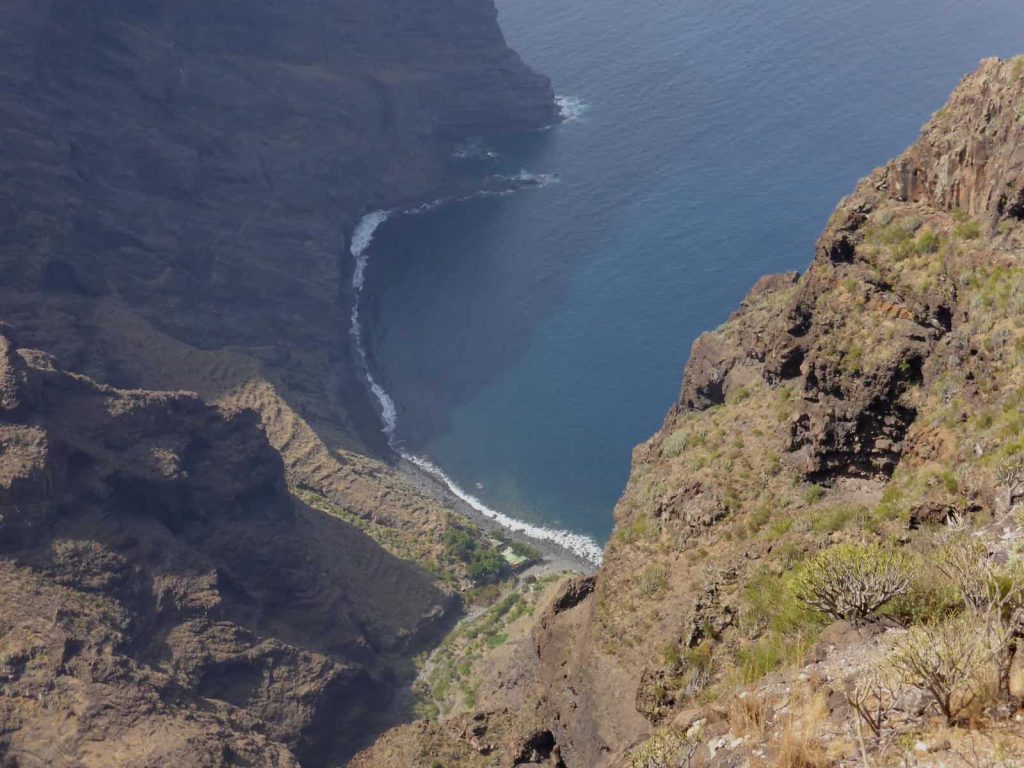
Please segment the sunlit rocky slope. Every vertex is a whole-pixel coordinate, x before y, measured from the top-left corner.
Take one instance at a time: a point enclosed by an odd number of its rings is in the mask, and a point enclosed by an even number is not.
[[[407,765],[477,766],[538,764],[582,768],[629,766],[1021,765],[1024,753],[1016,710],[1024,693],[1020,552],[1024,471],[1024,59],[985,62],[961,84],[907,152],[863,180],[832,214],[807,272],[762,278],[727,324],[695,342],[678,402],[657,434],[635,450],[631,478],[615,511],[616,529],[596,580],[570,580],[529,630],[509,638],[500,667],[488,670],[467,711],[393,731],[355,762],[361,768]],[[827,612],[815,608],[835,572],[882,603]]]

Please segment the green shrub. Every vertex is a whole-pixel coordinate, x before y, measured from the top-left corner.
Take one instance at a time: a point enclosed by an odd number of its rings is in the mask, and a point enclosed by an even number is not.
[[[768,528],[767,535],[769,539],[775,539],[780,537],[789,532],[792,528],[794,524],[793,518],[786,516],[787,517],[779,516],[772,521]]]
[[[749,632],[754,633],[766,630],[784,635],[793,635],[807,631],[809,627],[821,627],[821,614],[810,608],[794,597],[793,590],[787,585],[786,580],[770,573],[761,573],[750,579],[744,590],[745,608],[740,617],[742,626]]]
[[[863,350],[860,346],[853,344],[842,353],[841,360],[841,365],[844,371],[853,374],[861,373],[861,365],[863,358]]]
[[[915,251],[918,253],[934,253],[938,251],[941,243],[941,239],[938,233],[929,228],[924,228],[919,233],[915,242]]]
[[[637,518],[632,522],[617,529],[614,537],[623,544],[628,545],[647,538],[651,535],[653,527],[652,521],[641,512]]]
[[[805,492],[805,500],[807,504],[814,505],[824,497],[826,492],[822,486],[814,484],[808,487]]]
[[[954,235],[959,238],[967,240],[973,240],[981,237],[981,226],[977,221],[964,217],[957,222],[954,228]]]
[[[508,639],[508,635],[500,632],[493,635],[488,636],[486,640],[486,645],[490,648],[495,648],[505,643]]]
[[[506,573],[508,568],[506,561],[496,549],[477,535],[459,526],[455,526],[446,531],[442,539],[447,554],[465,564],[467,576],[475,582],[490,582],[496,580]]]
[[[804,631],[791,634],[785,634],[772,630],[746,647],[739,650],[736,657],[740,683],[745,685],[756,681],[782,666],[799,662],[817,640],[820,628],[812,624]]]
[[[659,591],[666,585],[667,581],[668,571],[664,567],[652,564],[644,568],[637,576],[637,583],[640,594],[644,597],[650,597]]]
[[[771,509],[766,505],[762,505],[753,511],[749,517],[748,528],[752,534],[756,533],[768,523],[771,518]]]
[[[727,404],[736,404],[742,402],[750,397],[751,393],[749,389],[745,387],[740,387],[739,389],[731,390],[726,396],[726,400]]]
[[[909,559],[899,551],[874,545],[842,544],[825,550],[800,565],[791,586],[794,597],[800,602],[833,618],[859,623],[896,597],[907,592],[912,581],[913,571]]]
[[[959,592],[949,581],[929,568],[915,576],[906,592],[894,598],[880,610],[880,613],[892,618],[905,626],[909,626],[933,621],[953,615],[961,609],[962,603]]]
[[[1024,77],[1024,55],[1018,55],[1012,59],[1013,63],[1013,66],[1011,74],[1013,80],[1018,80]]]
[[[674,670],[679,669],[682,665],[682,656],[679,647],[674,644],[668,644],[662,648],[661,653],[662,663],[667,667]]]
[[[847,526],[849,522],[859,516],[864,516],[867,511],[862,508],[841,506],[826,509],[814,515],[811,520],[811,528],[816,534],[837,532]]]
[[[690,442],[690,434],[685,430],[677,430],[666,437],[662,443],[662,454],[670,458],[679,457],[688,446]]]
[[[1008,615],[1021,605],[1024,589],[1024,565],[1019,557],[1013,557],[1005,562],[998,562],[989,557],[988,550],[984,543],[967,532],[959,532],[949,536],[934,558],[938,571],[945,576],[949,587],[965,608],[978,612],[996,611]]]

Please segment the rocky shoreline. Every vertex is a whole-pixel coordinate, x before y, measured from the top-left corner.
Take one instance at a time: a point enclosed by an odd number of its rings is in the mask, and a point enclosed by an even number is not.
[[[397,468],[400,474],[419,491],[434,498],[486,533],[500,533],[505,537],[529,546],[541,552],[542,561],[530,569],[530,573],[538,576],[569,571],[590,575],[597,572],[597,566],[592,562],[549,540],[532,537],[524,533],[512,530],[489,518],[455,495],[440,481],[432,475],[404,458],[399,457]]]
[[[401,476],[420,492],[436,500],[485,533],[497,533],[540,551],[543,560],[529,570],[538,575],[569,571],[590,575],[599,567],[591,560],[556,542],[511,529],[484,514],[456,494],[439,478],[394,449],[381,428],[381,415],[374,404],[374,395],[363,375],[356,375],[362,390],[359,397],[354,397],[349,385],[346,406],[365,446],[379,458],[395,466]],[[388,206],[387,210],[399,212],[426,211],[480,195],[510,194],[533,187],[537,183],[530,179],[512,180],[506,178],[483,177],[475,179],[448,179],[432,193]],[[347,248],[340,264],[342,283],[351,287],[352,271],[356,267]],[[359,371],[360,362],[355,359],[357,352],[350,344],[345,349],[354,370]],[[364,332],[370,329],[373,317],[365,314],[360,317]],[[373,350],[366,350],[366,365],[375,370]],[[350,303],[359,300],[350,287],[346,297]],[[341,308],[345,315],[352,310],[350,304]],[[350,230],[348,241],[353,238]]]

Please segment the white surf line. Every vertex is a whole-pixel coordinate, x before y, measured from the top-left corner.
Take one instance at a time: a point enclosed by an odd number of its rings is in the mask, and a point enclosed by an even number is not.
[[[585,535],[533,525],[513,518],[489,507],[478,498],[463,489],[441,469],[427,459],[402,452],[404,458],[444,483],[454,495],[480,513],[512,531],[523,533],[531,538],[551,541],[581,557],[597,565],[601,565],[602,551],[593,539]]]
[[[355,262],[352,280],[352,287],[355,296],[351,312],[349,334],[353,341],[361,368],[370,389],[378,403],[384,431],[388,439],[389,445],[393,443],[395,430],[397,423],[397,414],[394,402],[388,393],[373,377],[362,336],[362,328],[359,316],[360,300],[365,280],[365,272],[368,261],[368,249],[377,228],[386,221],[389,215],[388,211],[379,210],[370,213],[361,218],[352,234],[350,250]]]
[[[452,494],[481,514],[513,532],[520,532],[534,539],[550,541],[599,566],[603,557],[601,547],[591,538],[585,535],[526,523],[491,508],[462,488],[440,468],[427,459],[407,453],[396,442],[397,412],[393,399],[373,376],[363,340],[359,309],[369,255],[368,251],[377,228],[393,214],[413,214],[426,212],[442,205],[445,201],[436,201],[412,209],[393,211],[378,210],[367,214],[360,219],[352,234],[350,252],[355,262],[351,284],[354,296],[349,333],[356,350],[357,359],[370,390],[377,402],[384,433],[390,446],[403,458],[444,484]],[[551,183],[546,179],[542,183]]]

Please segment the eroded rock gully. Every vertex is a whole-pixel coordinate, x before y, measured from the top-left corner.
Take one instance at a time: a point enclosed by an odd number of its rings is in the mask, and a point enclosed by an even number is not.
[[[2,477],[0,481],[0,605],[3,657],[0,673],[1,751],[18,765],[86,765],[137,764],[230,765],[246,759],[260,765],[322,764],[339,756],[372,722],[373,706],[387,701],[392,674],[378,656],[415,652],[432,620],[452,608],[452,598],[413,566],[383,553],[374,542],[342,522],[310,510],[289,494],[280,457],[269,445],[253,411],[214,408],[191,394],[113,390],[57,368],[45,353],[15,349],[7,338],[0,338]]]

